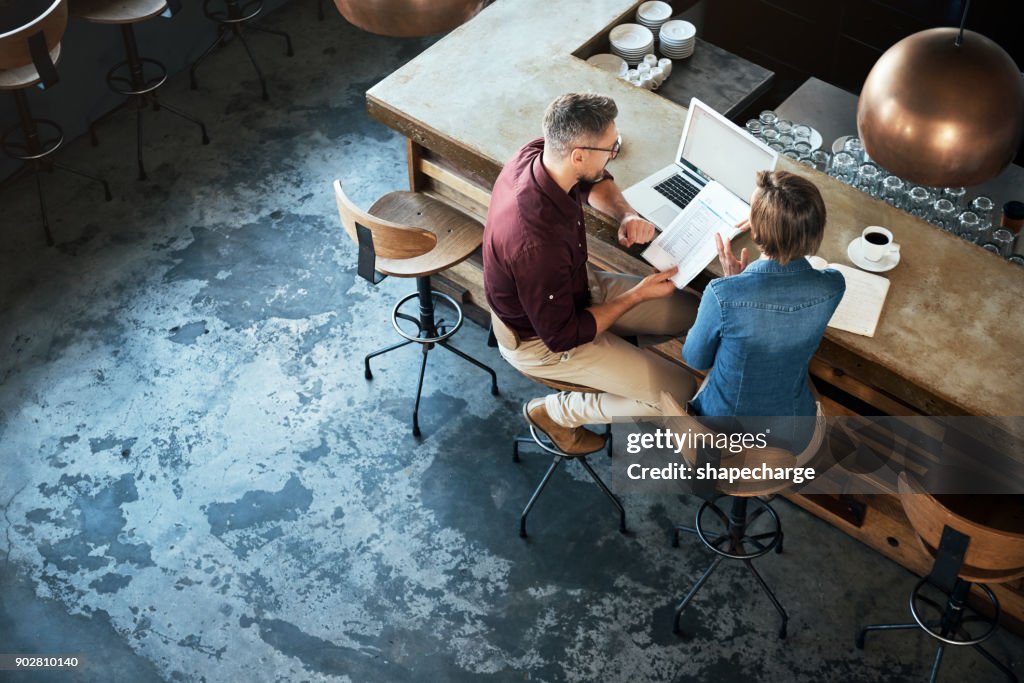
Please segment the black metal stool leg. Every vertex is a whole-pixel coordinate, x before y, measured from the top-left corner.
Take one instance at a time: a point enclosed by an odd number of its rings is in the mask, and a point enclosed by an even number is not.
[[[858,649],[864,649],[865,645],[865,638],[868,632],[875,631],[915,630],[920,628],[915,622],[908,624],[879,624],[866,626],[860,629],[856,638],[855,644]]]
[[[534,492],[521,515],[520,522],[520,530],[519,534],[521,538],[527,538],[526,524],[526,520],[529,513],[549,481],[552,475],[563,459],[562,456],[555,456],[552,462],[539,485]]]
[[[369,362],[371,358],[385,354],[389,352],[413,343],[412,340],[407,340],[382,348],[368,354],[364,358],[364,376],[366,380],[374,379],[371,371]]]
[[[456,355],[487,372],[491,378],[491,391],[492,395],[499,395],[496,374],[494,370],[488,366],[469,355],[454,347],[449,345],[449,341],[439,342],[440,346],[450,351]]]
[[[294,53],[290,36],[286,32],[278,30],[271,29],[254,23],[247,25],[247,28],[257,31],[279,36],[285,38],[287,46],[287,56],[290,57],[294,56]]]
[[[520,444],[530,444],[534,443],[531,437],[516,436],[513,441],[513,462],[519,463],[521,460],[519,456],[519,448]]]
[[[104,179],[54,161],[52,164],[54,168],[86,178],[99,183],[103,186],[105,193],[105,201],[112,201],[112,195],[110,191],[108,183]]]
[[[137,146],[137,162],[139,174],[138,179],[142,181],[146,180],[147,176],[144,165],[142,149],[143,145],[143,109],[141,106],[136,110]]]
[[[671,545],[673,547],[679,547],[680,532],[694,535],[698,535],[696,528],[685,526],[676,526],[674,530]]]
[[[782,606],[772,591],[756,569],[751,560],[744,560],[744,563],[757,580],[761,587],[767,595],[782,619],[782,624],[779,631],[779,639],[785,639],[787,635],[788,614]]]
[[[323,0],[317,0],[317,4],[318,20],[323,21],[325,17],[324,12],[323,4]]]
[[[414,437],[420,437],[421,434],[418,422],[418,414],[428,355],[431,345],[425,343],[422,347],[422,359],[414,408],[412,419],[413,419],[413,433]]]
[[[205,124],[200,120],[172,106],[162,102],[160,106],[167,111],[195,124],[200,127],[202,136],[202,144],[207,146],[210,142]]]
[[[269,96],[265,78],[247,42],[238,26],[234,26],[234,31],[236,36],[241,43],[253,66],[261,86],[261,98],[265,101],[269,101]]]
[[[985,648],[981,644],[977,644],[972,647],[987,660],[991,664],[1001,671],[1006,676],[1008,680],[1014,683],[1018,683],[1018,677],[1004,664],[994,656]]]
[[[196,71],[199,65],[221,45],[226,33],[223,25],[218,25],[217,30],[217,36],[213,43],[206,48],[203,52],[192,64],[190,68],[190,86],[192,90],[198,90],[198,85],[196,75]]]
[[[936,683],[940,668],[945,647],[945,643],[940,643],[937,648],[937,649],[932,669],[929,679],[929,683]]]
[[[680,634],[680,619],[683,612],[687,606],[724,558],[717,555],[712,563],[690,590],[677,607],[674,614],[673,623],[673,634]]]
[[[619,529],[621,533],[627,533],[625,510],[620,501],[605,484],[587,461],[585,457],[582,457],[577,460],[584,468],[599,487],[618,510],[620,517],[620,525]]]
[[[38,198],[46,242],[48,246],[53,246],[54,242],[50,228],[46,212],[41,179],[37,166],[34,173],[36,182]]]

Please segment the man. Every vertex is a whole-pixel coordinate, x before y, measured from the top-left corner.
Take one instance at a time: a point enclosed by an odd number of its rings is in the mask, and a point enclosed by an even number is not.
[[[583,385],[603,393],[562,392],[529,401],[524,407],[524,417],[567,454],[580,455],[603,448],[605,437],[583,428],[584,424],[609,423],[617,416],[661,416],[661,392],[666,391],[683,404],[693,396],[695,386],[692,377],[681,367],[623,341],[621,335],[650,334],[680,336],[693,324],[698,304],[696,298],[677,291],[671,280],[675,269],[641,278],[589,270],[583,207],[584,201],[619,222],[618,238],[624,246],[651,241],[655,227],[634,212],[605,168],[617,155],[622,142],[615,124],[617,108],[613,100],[602,95],[573,93],[560,96],[545,109],[542,138],[527,143],[508,161],[495,183],[484,232],[484,283],[501,354],[510,364],[528,375]]]

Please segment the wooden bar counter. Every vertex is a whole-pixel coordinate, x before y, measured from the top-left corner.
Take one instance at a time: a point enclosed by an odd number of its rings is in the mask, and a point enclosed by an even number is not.
[[[575,56],[589,54],[613,25],[632,20],[638,0],[499,0],[367,92],[370,115],[409,138],[410,186],[444,197],[483,219],[492,185],[503,164],[524,142],[539,135],[542,110],[558,94],[571,91],[598,91],[614,98],[620,110],[617,124],[624,140],[621,154],[608,168],[624,188],[672,161],[685,118],[685,108],[654,93],[638,89]],[[821,256],[832,262],[848,264],[845,247],[869,224],[891,228],[901,246],[901,265],[884,275],[893,283],[874,338],[828,329],[811,370],[830,414],[1024,416],[1024,270],[812,169],[782,157],[779,167],[808,177],[821,189],[829,213]],[[857,495],[831,498],[792,496],[792,500],[920,574],[929,566],[894,495]],[[614,243],[615,228],[606,217],[593,212],[587,216],[591,259],[598,267],[645,274],[651,267]],[[470,261],[449,273],[469,302],[485,307],[479,262]],[[1010,620],[1024,620],[1024,586],[1020,582],[996,587]],[[749,94],[727,88],[694,94],[724,112]],[[657,346],[654,350],[679,361],[679,342]],[[718,273],[718,262],[709,265],[707,277]],[[736,246],[753,246],[745,237]]]

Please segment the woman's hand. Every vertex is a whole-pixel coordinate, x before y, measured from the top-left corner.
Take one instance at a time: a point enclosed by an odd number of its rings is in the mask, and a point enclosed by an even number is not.
[[[740,254],[740,258],[736,259],[731,249],[731,239],[724,237],[719,233],[715,233],[715,237],[717,250],[720,263],[722,267],[724,276],[730,276],[742,273],[749,263],[749,254],[747,248],[743,248]],[[749,228],[749,221],[745,220],[736,226],[744,230]]]

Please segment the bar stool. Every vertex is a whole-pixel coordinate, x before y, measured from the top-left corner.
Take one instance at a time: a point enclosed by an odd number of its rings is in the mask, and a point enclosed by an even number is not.
[[[52,156],[63,143],[63,131],[57,123],[49,119],[33,119],[25,90],[36,85],[44,90],[59,81],[55,66],[61,56],[61,41],[67,25],[67,0],[54,0],[42,13],[19,27],[7,30],[7,26],[0,24],[0,53],[0,90],[12,91],[20,123],[6,129],[0,136],[0,145],[6,154],[23,162],[22,166],[4,182],[3,187],[13,183],[29,173],[34,173],[46,242],[51,247],[54,243],[47,216],[39,171],[52,172],[57,169],[87,178],[103,185],[106,201],[113,199],[106,180],[56,162]],[[20,16],[15,23],[27,18],[34,12]]]
[[[606,425],[604,446],[596,451],[582,454],[570,454],[561,450],[545,435],[537,430],[526,415],[526,404],[523,409],[530,435],[513,437],[513,462],[520,463],[520,445],[535,445],[553,457],[552,462],[521,514],[519,536],[527,539],[526,519],[557,468],[566,459],[576,459],[611,502],[619,513],[620,522],[619,529],[621,533],[627,533],[624,508],[620,500],[615,496],[588,462],[586,458],[596,452],[605,451],[610,459],[612,455],[612,441],[611,424]],[[514,350],[521,342],[517,333],[492,314],[491,335],[495,345],[500,341],[503,347]],[[600,393],[599,390],[581,385],[538,377],[519,371],[528,379],[557,391],[588,393]]]
[[[914,623],[869,625],[861,629],[856,638],[857,649],[864,649],[867,632],[921,629],[938,642],[929,682],[936,682],[946,645],[972,647],[1011,681],[1018,681],[1017,676],[982,645],[997,629],[1001,605],[987,584],[1004,583],[1024,577],[1024,496],[958,496],[932,495],[914,478],[901,472],[897,484],[901,504],[915,531],[921,546],[933,562],[930,573],[918,581],[911,593],[908,603]],[[966,603],[973,584],[980,589],[992,616],[981,613]],[[923,592],[929,587],[937,590],[946,597],[944,607]],[[983,632],[973,635],[967,631],[970,624],[982,624]],[[933,618],[927,619],[926,610],[930,610]]]
[[[491,379],[491,395],[499,395],[496,374],[491,368],[451,345],[449,340],[461,327],[464,319],[460,305],[452,297],[431,289],[430,276],[458,264],[470,256],[482,244],[482,225],[447,204],[422,193],[403,191],[389,193],[375,202],[368,212],[360,210],[344,193],[340,181],[336,180],[333,185],[342,225],[359,249],[358,274],[375,286],[388,275],[416,279],[418,291],[402,298],[394,306],[391,318],[392,325],[403,341],[369,353],[364,358],[364,375],[367,380],[373,379],[370,364],[371,359],[412,343],[420,344],[422,358],[412,420],[414,437],[421,436],[418,414],[428,354],[435,346],[439,346],[487,372]],[[435,300],[444,301],[454,309],[456,318],[453,322],[437,319],[435,313]],[[412,300],[418,301],[418,315],[414,316],[402,311],[403,307]],[[414,331],[404,328],[398,320],[414,324]]]
[[[680,532],[694,534],[716,557],[675,609],[673,620],[673,633],[679,634],[681,614],[724,559],[740,560],[753,576],[781,617],[778,637],[783,640],[787,637],[788,614],[753,564],[753,560],[771,552],[782,553],[784,536],[780,517],[765,498],[789,485],[787,480],[740,480],[735,482],[717,481],[714,487],[718,494],[702,504],[696,513],[695,526],[677,526],[673,532],[672,547],[679,547]],[[721,454],[717,449],[697,449],[689,447],[683,449],[684,460],[692,467],[700,467],[707,463],[715,467],[760,468],[762,463],[770,469],[804,467],[818,454],[826,434],[826,422],[819,403],[814,433],[806,448],[797,456],[779,447],[748,448],[738,453]],[[704,434],[714,437],[717,433],[694,418],[672,417],[666,421],[678,433]],[[673,397],[663,393],[662,400],[667,411],[682,416],[686,413]],[[764,514],[769,523],[764,530],[756,530],[755,524]],[[728,514],[719,507],[719,502],[728,499],[730,503]]]
[[[287,56],[292,57],[294,53],[290,36],[285,32],[267,28],[256,24],[253,20],[259,15],[263,8],[262,0],[250,0],[244,3],[237,0],[204,0],[202,10],[207,18],[217,23],[217,36],[212,44],[195,60],[190,69],[190,85],[193,90],[197,90],[196,70],[202,61],[224,43],[229,35],[234,35],[242,44],[257,74],[262,90],[262,100],[269,100],[265,79],[242,32],[242,27],[257,31],[284,37],[287,45]],[[224,9],[211,7],[215,3]],[[321,6],[319,10],[322,19],[323,10]]]
[[[158,100],[156,90],[167,80],[167,70],[162,63],[154,59],[141,57],[132,25],[157,16],[172,17],[180,8],[180,0],[75,0],[72,9],[72,16],[94,23],[120,25],[127,59],[111,67],[106,77],[108,85],[114,92],[126,96],[126,100],[91,123],[89,129],[92,145],[98,145],[96,126],[127,107],[134,105],[136,109],[138,179],[143,181],[147,178],[142,155],[142,114],[147,105],[151,104],[155,112],[164,109],[199,126],[204,146],[210,142],[205,125],[202,121],[174,107]]]

